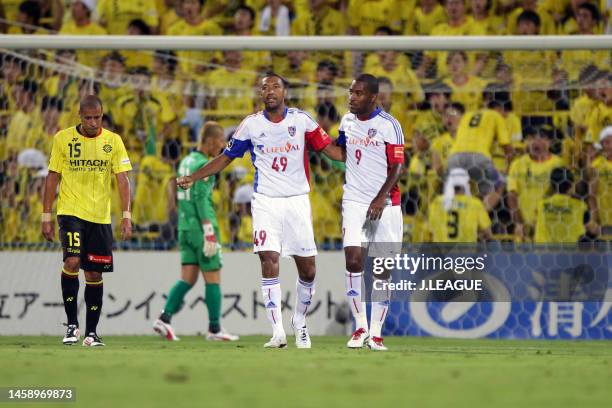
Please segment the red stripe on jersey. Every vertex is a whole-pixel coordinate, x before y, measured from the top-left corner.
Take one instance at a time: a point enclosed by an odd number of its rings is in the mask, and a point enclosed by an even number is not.
[[[88,261],[95,263],[108,264],[112,263],[112,256],[106,256],[91,254],[87,254],[87,257]]]
[[[307,145],[312,149],[316,151],[320,151],[324,149],[328,145],[331,143],[331,138],[327,134],[321,127],[317,127],[317,128],[309,132],[305,132],[305,140]]]
[[[404,145],[386,144],[386,152],[388,168],[388,175],[392,165],[395,164],[404,164]],[[391,189],[389,193],[390,199],[393,206],[400,205],[401,201],[401,195],[398,184],[395,184]]]

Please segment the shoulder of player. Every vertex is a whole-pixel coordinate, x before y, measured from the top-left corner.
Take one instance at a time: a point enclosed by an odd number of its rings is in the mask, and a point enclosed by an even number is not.
[[[316,123],[317,123],[315,119],[307,112],[297,108],[288,108],[287,113],[288,117],[290,115],[304,119],[308,119]]]
[[[400,123],[390,114],[382,110],[378,113],[377,118],[382,126],[386,127],[386,129],[391,135],[395,135],[398,144],[403,144],[401,140],[402,131]]]

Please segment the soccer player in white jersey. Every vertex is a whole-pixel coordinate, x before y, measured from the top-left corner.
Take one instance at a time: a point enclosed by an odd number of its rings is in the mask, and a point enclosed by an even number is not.
[[[343,227],[343,242],[346,264],[346,292],[351,311],[356,323],[356,329],[346,345],[350,348],[362,348],[367,340],[367,346],[373,350],[387,350],[383,343],[381,332],[389,306],[389,299],[379,299],[379,295],[373,296],[369,330],[366,316],[365,303],[361,299],[364,252],[361,245],[367,242],[395,244],[388,247],[395,248],[402,242],[402,232],[403,226],[398,181],[404,161],[404,139],[401,127],[397,120],[377,106],[378,86],[377,78],[369,74],[362,74],[353,81],[349,89],[349,113],[345,114],[341,121],[337,143],[345,150],[346,172],[342,205]]]
[[[249,151],[255,171],[252,208],[254,252],[260,256],[262,274],[262,293],[268,319],[272,325],[273,337],[263,346],[269,348],[285,348],[287,344],[281,313],[281,290],[279,278],[279,256],[293,256],[298,270],[296,286],[297,295],[292,322],[298,348],[311,348],[311,343],[306,324],[305,318],[315,292],[315,261],[316,249],[311,219],[311,210],[308,194],[310,190],[307,154],[307,149],[323,152],[334,159],[342,158],[342,150],[334,144],[322,128],[306,112],[286,106],[287,84],[283,78],[271,72],[262,79],[260,92],[265,109],[244,119],[222,153],[191,175],[177,178],[177,184],[188,189],[194,181],[220,172],[234,159]]]

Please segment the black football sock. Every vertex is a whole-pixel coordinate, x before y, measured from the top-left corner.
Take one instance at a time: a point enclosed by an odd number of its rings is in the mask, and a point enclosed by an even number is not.
[[[79,272],[69,272],[62,268],[61,281],[62,295],[64,307],[68,322],[68,325],[74,325],[78,326],[78,318],[77,299],[79,288],[79,280],[78,278]]]
[[[85,296],[85,301],[87,309],[86,312],[86,334],[96,333],[97,327],[101,313],[103,297],[103,280],[101,279],[97,281],[86,281]]]

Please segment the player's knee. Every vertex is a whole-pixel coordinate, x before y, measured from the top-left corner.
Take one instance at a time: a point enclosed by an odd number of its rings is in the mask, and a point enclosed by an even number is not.
[[[316,268],[314,264],[310,265],[300,268],[299,272],[299,276],[301,280],[306,282],[310,282],[314,281],[316,274]]]
[[[265,278],[270,278],[278,276],[279,262],[279,258],[277,254],[269,253],[260,253],[260,258],[262,270],[262,276]]]
[[[95,282],[102,280],[102,273],[99,272],[87,271],[86,270],[85,275],[86,280],[92,282],[92,281]]]
[[[361,261],[358,256],[352,256],[350,255],[346,257],[346,270],[353,273],[362,272],[363,268]]]
[[[64,262],[64,269],[70,272],[78,272],[80,268],[80,259],[76,257],[68,257]]]

